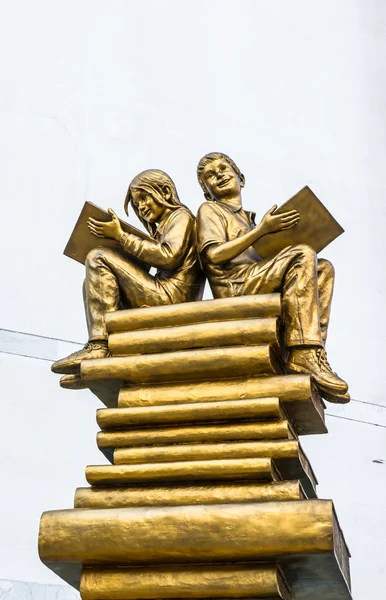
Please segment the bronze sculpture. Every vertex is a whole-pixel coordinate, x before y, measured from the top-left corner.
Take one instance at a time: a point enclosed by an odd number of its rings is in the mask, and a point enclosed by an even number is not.
[[[283,316],[286,332],[286,346],[290,350],[286,366],[288,372],[309,374],[313,376],[324,398],[330,402],[345,403],[350,400],[347,384],[331,368],[328,362],[325,347],[334,281],[334,272],[332,264],[322,258],[318,260],[313,249],[303,244],[289,246],[271,258],[261,259],[252,245],[263,236],[294,227],[301,216],[294,210],[281,214],[275,214],[277,206],[273,206],[264,216],[260,224],[256,226],[253,213],[244,210],[242,206],[241,191],[245,183],[245,178],[233,160],[223,153],[211,153],[204,156],[198,164],[197,173],[206,201],[199,209],[197,217],[198,251],[215,298],[277,292],[281,292],[283,304]]]
[[[334,278],[332,264],[317,260],[314,250],[295,241],[322,239],[317,213],[308,202],[289,205],[299,209],[306,232],[315,232],[302,239],[297,209],[278,215],[274,206],[256,228],[251,214],[241,208],[241,191],[245,180],[233,161],[224,154],[210,154],[200,161],[198,176],[208,202],[200,207],[198,218],[198,249],[216,299],[201,302],[203,282],[196,246],[196,222],[190,211],[179,202],[172,180],[160,171],[144,171],[131,182],[124,207],[131,203],[151,237],[122,222],[110,211],[111,220],[97,207],[85,204],[70,240],[68,256],[86,264],[85,301],[90,340],[84,349],[54,364],[53,370],[64,373],[60,385],[72,389],[87,387],[107,406],[97,411],[97,445],[111,464],[92,465],[85,468],[89,486],[77,489],[73,509],[50,511],[42,514],[38,550],[43,563],[80,591],[83,600],[126,600],[210,598],[274,598],[278,600],[351,600],[348,551],[331,500],[317,500],[315,476],[297,436],[327,433],[322,396],[334,402],[348,402],[347,385],[328,367],[325,345]],[[281,241],[272,237],[264,247],[265,234],[286,228]],[[261,259],[253,245],[260,236],[261,252],[274,257]],[[90,251],[95,240],[106,237],[105,246]],[[286,375],[281,361],[290,348]],[[160,269],[154,277],[148,273],[148,264]],[[286,338],[284,345],[279,334],[284,323]],[[312,214],[313,229],[308,227],[307,216]]]
[[[142,223],[148,231],[152,240],[141,239],[133,234],[123,232],[117,215],[109,208],[111,221],[105,222],[89,219],[89,229],[98,238],[113,238],[121,244],[122,252],[107,248],[97,247],[88,254],[86,261],[86,277],[84,285],[84,299],[89,335],[89,340],[83,349],[53,363],[52,372],[64,374],[78,374],[82,360],[108,357],[107,333],[105,323],[105,314],[120,308],[134,308],[194,301],[202,298],[204,280],[197,257],[195,243],[196,239],[195,220],[190,210],[180,202],[174,183],[167,174],[159,170],[146,170],[135,177],[130,184],[125,202],[125,213],[128,214],[129,202]],[[148,273],[150,265],[158,269],[154,276]]]

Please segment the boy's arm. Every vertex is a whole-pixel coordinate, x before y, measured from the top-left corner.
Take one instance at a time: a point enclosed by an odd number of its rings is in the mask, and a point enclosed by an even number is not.
[[[209,246],[206,251],[206,258],[213,264],[222,264],[234,259],[262,237],[267,234],[276,232],[291,228],[297,224],[300,218],[299,213],[295,210],[289,211],[281,214],[273,215],[278,205],[274,205],[264,216],[259,225],[249,232],[232,240],[219,244]]]

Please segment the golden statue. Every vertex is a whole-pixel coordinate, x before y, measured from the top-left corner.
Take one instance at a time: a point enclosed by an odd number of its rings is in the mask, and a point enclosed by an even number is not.
[[[252,214],[242,209],[241,196],[244,178],[232,160],[223,154],[208,154],[199,163],[198,176],[208,202],[200,207],[197,221],[198,247],[215,299],[202,301],[203,279],[196,243],[196,221],[188,209],[180,203],[172,180],[162,171],[144,171],[131,182],[124,207],[130,203],[151,236],[131,228],[110,210],[111,221],[101,208],[85,205],[66,249],[67,255],[87,264],[84,294],[90,341],[83,349],[52,365],[54,371],[64,373],[60,386],[69,388],[88,387],[107,406],[97,411],[97,445],[111,464],[88,465],[85,474],[89,486],[77,489],[73,509],[49,511],[42,515],[39,536],[39,556],[48,567],[80,591],[81,600],[259,599],[294,600],[351,600],[349,554],[331,500],[317,500],[316,478],[297,436],[327,433],[321,394],[332,402],[348,402],[347,384],[329,368],[324,347],[335,275],[329,262],[317,259],[313,249],[295,240],[309,241],[320,251],[323,226],[317,212],[305,198],[277,211],[273,206],[256,228]],[[280,338],[279,323],[284,324],[289,357],[285,374],[279,354],[288,354]],[[338,223],[327,232],[327,238],[342,232]],[[158,268],[156,276],[149,275],[148,264]],[[107,237],[94,250],[94,240]]]
[[[122,308],[137,308],[202,300],[204,278],[197,257],[195,219],[190,210],[180,202],[174,182],[167,174],[159,170],[146,170],[135,177],[130,184],[124,206],[127,215],[129,202],[134,211],[153,239],[147,240],[123,231],[117,215],[109,208],[111,221],[103,222],[90,218],[88,224],[90,230],[96,237],[113,239],[120,243],[122,251],[109,248],[97,247],[89,252],[86,261],[86,278],[84,284],[84,301],[89,334],[89,340],[83,349],[53,363],[52,372],[64,374],[78,374],[83,360],[105,357],[109,355],[105,319],[106,313]],[[151,275],[148,271],[150,266],[157,268],[156,275]]]
[[[197,217],[198,251],[212,290],[214,298],[280,292],[282,296],[285,341],[289,351],[286,367],[288,372],[308,374],[314,378],[323,397],[330,402],[345,403],[350,400],[347,384],[331,368],[328,362],[325,347],[334,281],[334,269],[329,261],[317,258],[315,251],[309,245],[301,244],[286,247],[273,257],[262,259],[253,246],[263,236],[291,228],[299,222],[300,214],[295,210],[275,215],[277,205],[273,206],[264,216],[259,225],[255,225],[254,214],[242,208],[241,190],[245,183],[245,178],[233,160],[223,153],[209,153],[200,160],[197,170],[198,179],[207,201],[200,206]]]

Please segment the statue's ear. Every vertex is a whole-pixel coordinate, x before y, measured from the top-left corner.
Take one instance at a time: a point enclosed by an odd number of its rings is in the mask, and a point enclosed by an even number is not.
[[[243,174],[241,173],[239,178],[240,180],[240,186],[242,189],[245,185],[245,178]]]
[[[164,185],[162,188],[162,190],[164,197],[166,201],[170,200],[172,194],[171,189],[168,185]]]

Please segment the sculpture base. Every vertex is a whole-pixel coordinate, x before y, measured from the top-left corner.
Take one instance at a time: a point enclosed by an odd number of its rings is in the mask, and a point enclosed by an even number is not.
[[[235,598],[288,600],[349,600],[349,554],[330,501],[316,499],[316,477],[299,443],[298,436],[327,432],[324,420],[324,404],[309,375],[284,375],[279,345],[280,295],[273,294],[108,313],[106,320],[112,357],[82,363],[83,382],[111,408],[98,410],[98,446],[113,464],[87,467],[85,476],[92,487],[77,489],[74,510],[43,513],[38,549],[43,562],[81,592],[83,600],[150,600]]]

